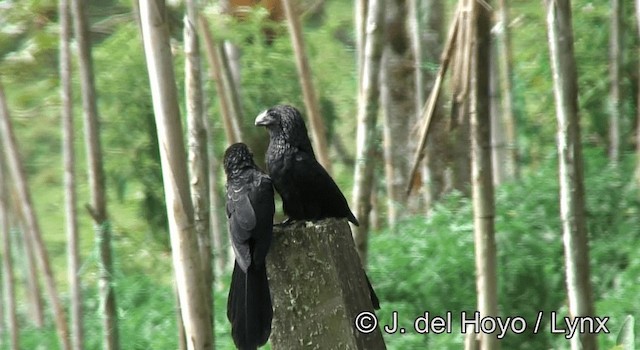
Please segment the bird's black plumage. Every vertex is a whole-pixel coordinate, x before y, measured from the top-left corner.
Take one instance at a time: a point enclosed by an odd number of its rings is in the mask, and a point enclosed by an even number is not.
[[[349,208],[347,201],[335,182],[323,167],[317,161],[308,136],[306,127],[300,113],[296,108],[286,105],[278,105],[263,112],[256,119],[255,124],[259,126],[265,126],[268,130],[270,138],[267,154],[267,168],[276,189],[282,198],[284,213],[292,220],[316,220],[331,217],[346,218],[351,222],[358,226],[358,221]]]
[[[255,125],[267,127],[270,137],[270,141],[267,152],[267,167],[275,188],[282,198],[283,204],[283,210],[290,220],[317,220],[331,217],[338,218],[346,218],[355,225],[359,225],[358,221],[351,211],[346,199],[335,182],[327,172],[316,159],[307,131],[304,121],[299,111],[294,107],[287,105],[277,105],[263,112],[256,118]],[[372,304],[375,308],[379,309],[379,301],[367,277]]]
[[[269,339],[273,314],[269,287],[267,279],[265,260],[270,246],[273,232],[274,194],[271,179],[256,166],[251,153],[245,144],[235,143],[227,149],[224,156],[224,167],[227,178],[226,193],[226,208],[233,249],[236,255],[229,294],[227,308],[227,315],[232,327],[232,337],[237,347],[242,350],[256,349]]]

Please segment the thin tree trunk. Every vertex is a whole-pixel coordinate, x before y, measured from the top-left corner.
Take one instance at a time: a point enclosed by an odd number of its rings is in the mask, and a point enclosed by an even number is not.
[[[451,110],[451,134],[450,139],[452,152],[451,165],[453,173],[453,187],[465,195],[469,194],[471,167],[471,162],[469,154],[470,144],[469,96],[469,90],[471,70],[472,44],[475,28],[473,20],[473,10],[476,0],[462,0],[461,19],[455,57],[452,74],[453,90],[453,100]]]
[[[201,102],[202,98],[201,89],[191,85],[199,84],[192,75],[199,69],[199,61],[198,42],[193,23],[189,19],[189,15],[195,14],[196,5],[191,0],[186,4],[187,10],[187,14],[184,19],[183,35],[185,55],[185,83],[187,114],[188,132],[192,132],[192,128],[194,125],[194,118],[201,114],[202,110]],[[174,289],[176,305],[176,320],[178,332],[178,346],[179,350],[187,350],[187,344],[186,333],[181,310],[180,301],[178,293],[177,280],[174,272]],[[190,172],[192,170],[191,156],[198,156],[192,152],[192,146],[197,146],[189,143],[189,160]],[[202,248],[202,238],[196,225],[196,233],[198,236],[198,244],[201,254],[203,253]],[[192,142],[192,137],[197,135],[189,133],[188,137],[188,142]],[[196,204],[196,199],[192,196],[194,207]],[[190,182],[192,189],[197,183]],[[203,264],[203,274],[206,267]],[[205,305],[212,305],[209,302]],[[197,61],[198,66],[194,66]]]
[[[464,350],[480,350],[480,342],[479,340],[480,334],[476,334],[473,332],[467,332],[464,338]]]
[[[220,58],[223,80],[225,88],[228,93],[230,101],[230,105],[232,106],[239,129],[242,124],[244,119],[239,87],[239,82],[236,82],[232,68],[224,43],[220,43],[217,47],[218,54]]]
[[[187,350],[187,345],[186,332],[182,316],[182,313],[180,303],[179,294],[177,284],[177,280],[175,277],[175,271],[174,274],[174,285],[175,303],[176,321],[177,325],[178,341],[178,350]]]
[[[4,276],[4,271],[2,266],[0,266],[0,338],[0,346],[4,346],[5,342],[5,336],[7,333],[7,327],[8,321],[7,310],[6,310],[8,303],[5,298],[5,281],[3,280]],[[7,221],[8,211],[3,219],[3,213],[0,213],[0,230],[3,230],[3,220]],[[0,241],[2,241],[2,232],[0,232]],[[9,230],[9,226],[7,223],[7,230]],[[2,171],[1,166],[0,167],[0,171]],[[13,282],[13,276],[12,278],[12,284]],[[0,211],[3,210],[1,207]],[[0,202],[2,199],[0,197]],[[0,196],[2,196],[1,192]]]
[[[0,236],[2,243],[2,278],[3,289],[2,293],[5,298],[0,301],[3,305],[3,315],[7,317],[0,320],[4,324],[6,320],[9,333],[10,345],[11,350],[20,350],[19,335],[19,326],[16,313],[15,283],[11,244],[11,239],[9,221],[9,207],[7,179],[5,178],[6,170],[3,152],[0,152]]]
[[[509,10],[509,2],[506,0],[499,0],[499,20],[502,25],[502,29],[497,36],[499,51],[498,63],[499,61],[500,91],[500,96],[502,103],[501,118],[505,131],[507,150],[507,154],[505,166],[506,176],[510,179],[515,179],[519,177],[518,156],[516,125],[516,119],[514,114],[513,99],[513,76],[511,35],[509,25],[510,21]]]
[[[61,88],[60,92],[62,107],[61,115],[62,125],[65,201],[67,244],[67,264],[70,293],[70,300],[71,342],[74,350],[84,350],[84,339],[82,323],[82,301],[81,286],[79,276],[80,263],[78,247],[79,241],[77,219],[77,201],[75,168],[74,133],[71,70],[71,53],[70,48],[71,30],[69,0],[59,0],[60,39],[59,49],[60,61],[60,72]]]
[[[211,79],[215,82],[221,110],[221,113],[228,145],[243,141],[242,132],[239,122],[240,118],[239,113],[239,107],[234,101],[239,99],[239,97],[232,97],[236,92],[230,78],[230,73],[224,69],[228,66],[223,62],[227,59],[225,53],[220,45],[216,43],[209,29],[209,24],[205,17],[199,16],[200,28],[205,45],[206,53],[211,75]]]
[[[574,55],[571,5],[569,0],[546,0],[546,14],[554,88],[558,126],[557,144],[559,158],[560,206],[565,256],[566,282],[568,293],[570,317],[594,316],[593,296],[590,281],[589,252],[587,231],[585,223],[584,178],[577,96],[578,91],[576,65]],[[597,349],[596,335],[585,332],[571,339],[571,350],[590,350]]]
[[[381,215],[380,214],[380,207],[379,191],[375,183],[372,183],[371,190],[371,200],[370,198],[371,205],[371,209],[369,215],[370,220],[369,221],[369,226],[370,230],[379,230],[381,226],[380,219]],[[376,170],[374,168],[374,173]]]
[[[398,219],[402,217],[401,213],[407,213],[407,196],[405,191],[408,181],[408,163],[410,127],[413,123],[415,113],[415,92],[406,86],[415,86],[415,68],[416,63],[411,48],[411,38],[407,21],[409,17],[409,5],[406,0],[394,0],[386,2],[385,19],[384,49],[382,58],[381,85],[380,95],[382,108],[383,124],[384,157],[387,199],[387,216],[389,225],[394,228]]]
[[[195,228],[198,241],[204,286],[205,307],[209,308],[208,312],[213,319],[213,276],[210,222],[210,214],[208,164],[208,140],[204,120],[203,90],[200,57],[199,42],[197,30],[198,12],[197,0],[187,0],[186,4],[187,10],[187,15],[184,22],[185,62],[185,81],[188,140],[188,157],[192,204],[193,202]],[[214,344],[214,337],[215,333],[212,327],[212,344]]]
[[[470,117],[471,121],[472,194],[474,213],[474,237],[478,307],[481,317],[498,317],[497,300],[497,258],[494,221],[495,215],[495,204],[492,174],[491,147],[491,130],[490,97],[491,27],[491,11],[484,5],[471,1],[470,23],[474,26],[472,42],[472,63],[470,87],[471,93]],[[496,334],[485,333],[480,335],[480,350],[497,350],[501,347]]]
[[[638,90],[637,102],[636,121],[636,179],[638,187],[640,187],[640,85],[637,90]],[[640,0],[635,0],[635,4],[636,22],[637,26],[639,38],[640,38]],[[638,74],[640,77],[640,59],[638,62]],[[640,47],[638,51],[638,55],[640,58]]]
[[[210,215],[210,227],[213,250],[214,269],[214,279],[222,274],[225,269],[227,256],[225,251],[224,236],[227,232],[223,228],[223,224],[219,214],[223,208],[217,192],[218,177],[219,168],[216,156],[211,146],[208,153],[209,157],[209,169],[208,173],[209,189]],[[210,124],[209,117],[203,117],[208,140],[213,140],[214,135]]]
[[[212,349],[213,345],[211,312],[209,307],[203,307],[208,301],[205,295],[205,288],[202,276],[202,267],[197,239],[194,228],[194,215],[189,186],[189,178],[186,170],[187,160],[184,144],[178,99],[172,60],[165,3],[161,0],[145,0],[140,3],[141,20],[146,59],[149,76],[159,143],[169,224],[173,263],[182,316],[185,327],[188,349]]]
[[[230,42],[225,40],[223,43],[223,47],[229,68],[229,72],[233,82],[233,86],[235,86],[237,94],[240,95],[241,80],[241,76],[240,61],[241,54],[240,50],[238,46]]]
[[[24,257],[22,260],[25,270],[25,285],[27,289],[26,293],[29,300],[29,312],[31,320],[36,328],[42,328],[44,325],[44,316],[42,294],[40,285],[38,280],[37,265],[37,260],[34,252],[35,248],[29,237],[28,229],[24,215],[20,214],[20,219],[18,219],[16,224],[22,235],[16,236],[18,242],[16,246],[21,246],[24,251]],[[16,214],[22,211],[20,204],[15,204]]]
[[[228,64],[231,75],[233,79],[234,85],[238,94],[240,94],[240,85],[241,81],[240,68],[240,58],[241,54],[240,50],[238,46],[228,41],[223,42],[225,52],[228,59]],[[222,14],[232,15],[232,9],[231,11],[229,0],[220,0],[219,4],[220,4]]]
[[[358,96],[356,160],[354,181],[353,200],[355,214],[361,225],[355,228],[353,233],[357,251],[364,266],[367,266],[368,235],[369,227],[369,216],[371,209],[371,196],[374,166],[374,158],[376,138],[376,123],[379,106],[379,74],[383,47],[384,1],[370,0],[368,4],[368,9],[366,27],[366,36],[364,48],[363,72],[360,92]]]
[[[415,80],[415,92],[414,97],[416,118],[418,118],[426,97],[424,82],[427,74],[424,69],[424,65],[427,59],[428,52],[424,46],[429,46],[432,42],[426,43],[428,37],[432,34],[428,25],[429,12],[431,4],[427,4],[430,0],[425,1],[421,0],[409,0],[409,14],[411,42],[414,58]],[[437,39],[434,47],[439,49]]]
[[[70,350],[69,333],[64,309],[62,306],[47,251],[43,241],[28,187],[25,169],[20,157],[16,140],[10,120],[8,108],[2,85],[0,83],[0,139],[2,139],[3,147],[7,157],[7,164],[12,176],[14,185],[18,193],[22,207],[22,210],[28,227],[26,240],[30,240],[37,255],[40,266],[44,276],[47,292],[49,297],[61,347],[64,350]]]
[[[66,94],[66,102],[63,97],[63,108],[65,109],[63,113],[63,143],[65,195],[66,228],[67,232],[67,253],[68,273],[70,293],[71,335],[72,345],[74,349],[79,350],[84,348],[84,334],[82,324],[82,304],[81,283],[79,277],[80,269],[79,248],[79,241],[77,223],[77,197],[76,193],[74,142],[73,119],[71,108],[71,79],[70,75],[66,78],[62,78],[64,86],[62,94]],[[70,61],[67,67],[70,74]],[[68,44],[66,50],[68,50]]]
[[[459,108],[453,117],[458,120],[456,127],[450,133],[449,141],[451,144],[451,151],[449,160],[451,167],[451,182],[452,188],[467,196],[469,195],[470,185],[471,164],[468,150],[470,149],[470,133],[469,106],[465,101],[453,107],[454,109]]]
[[[329,158],[326,131],[322,115],[321,116],[316,92],[313,85],[311,69],[308,60],[302,34],[302,29],[299,15],[292,0],[282,0],[287,20],[292,43],[295,54],[297,68],[308,118],[310,122],[310,126],[315,152],[317,154],[318,160],[327,171],[331,174],[331,162]]]
[[[21,251],[16,254],[18,262],[21,266],[24,278],[25,290],[27,295],[29,312],[28,316],[33,325],[37,328],[42,328],[44,325],[44,316],[42,294],[38,278],[38,271],[37,260],[35,256],[33,244],[29,241],[25,216],[22,211],[22,205],[16,191],[14,190],[11,197],[13,209],[12,213],[15,214],[10,218],[15,221],[10,223],[10,227],[14,227],[20,234],[15,235],[15,248]]]
[[[356,61],[358,90],[357,91],[359,96],[361,89],[361,83],[363,80],[364,53],[365,53],[364,47],[366,39],[366,22],[368,10],[368,0],[355,0],[355,21],[354,19],[356,36]]]
[[[418,169],[424,155],[423,151],[426,145],[432,122],[434,118],[437,104],[442,88],[442,84],[445,75],[455,52],[454,48],[458,39],[458,33],[462,25],[462,7],[460,4],[454,15],[453,20],[449,29],[448,36],[442,53],[440,66],[433,83],[433,87],[425,105],[422,109],[420,119],[423,120],[420,132],[418,145],[413,158],[409,179],[411,179],[407,187],[407,193],[409,194],[413,187],[414,179],[418,171]]]
[[[413,22],[412,27],[412,41],[415,60],[415,80],[416,90],[415,121],[419,123],[423,105],[425,104],[427,95],[426,91],[431,91],[435,85],[436,75],[432,70],[427,68],[427,64],[438,64],[442,51],[442,43],[444,11],[442,2],[438,0],[410,0],[411,16]],[[447,149],[446,145],[448,136],[445,125],[445,119],[440,116],[441,112],[436,108],[435,113],[440,114],[434,117],[431,137],[426,141],[424,162],[422,169],[424,210],[428,213],[434,202],[440,198],[444,189],[444,174]]]
[[[110,222],[107,214],[104,171],[102,161],[102,153],[99,130],[99,120],[94,79],[90,35],[87,21],[86,2],[82,0],[72,0],[72,10],[75,33],[78,49],[84,124],[85,143],[87,158],[87,164],[91,203],[87,208],[94,221],[94,229],[99,252],[99,280],[98,282],[103,326],[103,348],[109,350],[119,350],[119,336],[116,300],[112,282],[113,276],[113,269]]]
[[[501,108],[500,100],[501,96],[499,90],[499,74],[496,60],[491,60],[490,65],[490,103],[491,125],[491,140],[493,183],[497,186],[501,184],[508,178],[507,173],[507,153],[504,121]]]
[[[621,0],[611,0],[611,6],[609,60],[610,93],[609,100],[610,107],[609,130],[609,158],[611,162],[615,164],[619,161],[620,145],[620,121],[621,89],[621,84],[622,48],[622,12],[623,6]]]

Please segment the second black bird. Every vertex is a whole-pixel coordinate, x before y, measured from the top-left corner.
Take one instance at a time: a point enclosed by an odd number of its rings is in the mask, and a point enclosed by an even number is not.
[[[307,129],[300,113],[296,108],[288,105],[279,105],[271,108],[258,115],[254,125],[267,127],[270,137],[270,141],[267,152],[267,168],[275,188],[281,196],[283,204],[283,210],[290,220],[317,220],[327,218],[346,218],[355,225],[359,225],[358,221],[350,209],[346,199],[335,182],[323,167],[317,161],[307,133]],[[367,277],[372,304],[375,308],[379,309],[379,301]]]
[[[283,210],[290,220],[316,220],[330,217],[345,218],[356,225],[360,224],[349,208],[347,201],[337,185],[328,173],[317,161],[308,136],[306,127],[300,113],[296,108],[286,105],[278,105],[263,112],[256,118],[255,125],[267,127],[270,137],[270,141],[267,152],[267,168],[276,189],[283,199]]]
[[[273,231],[274,195],[271,179],[256,166],[251,153],[244,143],[235,143],[227,149],[224,156],[224,167],[227,178],[226,193],[226,208],[233,249],[235,253],[235,261],[229,293],[227,308],[227,316],[231,324],[233,341],[240,350],[252,350],[266,343],[270,334],[273,313],[265,261],[271,243]]]

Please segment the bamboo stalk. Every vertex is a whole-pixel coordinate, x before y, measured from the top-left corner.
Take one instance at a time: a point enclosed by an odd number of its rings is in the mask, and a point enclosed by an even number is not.
[[[62,106],[61,114],[62,124],[65,206],[67,246],[67,273],[69,281],[70,297],[71,342],[74,350],[84,350],[84,335],[82,323],[83,317],[81,284],[79,277],[80,264],[79,253],[79,241],[77,217],[77,198],[75,165],[73,104],[72,85],[72,68],[70,43],[71,35],[71,24],[69,4],[69,0],[59,0],[60,39],[60,68],[59,66],[61,85],[60,94]]]
[[[239,123],[238,107],[234,105],[232,94],[233,94],[232,83],[229,79],[230,75],[224,72],[225,66],[223,62],[225,56],[224,51],[216,42],[209,28],[209,23],[205,17],[199,15],[199,24],[205,46],[207,61],[209,65],[211,78],[215,83],[220,105],[223,122],[227,141],[227,145],[243,141],[242,133]]]
[[[3,305],[3,314],[2,324],[6,320],[9,332],[10,346],[10,350],[19,350],[20,346],[19,337],[19,326],[16,311],[15,279],[12,255],[12,246],[9,221],[9,207],[7,179],[5,178],[6,170],[3,153],[4,152],[0,152],[0,239],[2,243],[2,275],[3,293],[4,299],[1,301]]]
[[[71,349],[65,311],[61,303],[52,269],[50,263],[49,256],[41,234],[40,228],[32,202],[30,192],[28,187],[25,169],[20,157],[15,135],[11,124],[7,105],[3,87],[0,82],[0,133],[1,137],[7,157],[8,167],[12,176],[14,185],[17,191],[28,228],[26,232],[26,239],[31,241],[39,262],[40,267],[44,276],[46,288],[51,305],[59,340],[62,349],[67,350]]]
[[[163,0],[146,0],[140,2],[140,13],[147,66],[159,143],[172,251],[172,258],[182,317],[185,328],[188,350],[210,349],[214,347],[212,335],[212,320],[205,293],[200,254],[194,228],[194,214],[191,199],[183,134],[170,46],[166,4]]]
[[[423,122],[419,138],[419,143],[413,158],[411,170],[408,179],[407,195],[410,194],[415,182],[413,180],[417,174],[420,163],[424,156],[424,149],[426,144],[430,126],[435,113],[435,109],[437,105],[437,101],[441,92],[442,83],[452,57],[452,53],[456,43],[457,34],[460,26],[460,17],[461,11],[459,5],[455,14],[449,32],[448,36],[441,59],[441,63],[435,79],[433,88],[427,101],[422,109],[421,118]]]
[[[204,294],[206,301],[204,307],[209,308],[208,313],[212,315],[213,307],[213,280],[212,257],[210,226],[210,216],[208,164],[209,160],[208,151],[208,140],[204,120],[203,88],[202,84],[200,55],[198,33],[196,29],[198,12],[196,0],[187,0],[187,15],[184,20],[185,64],[185,81],[188,140],[188,161],[192,201],[194,209],[194,219],[202,269],[202,276],[204,283]]]
[[[296,64],[301,85],[308,118],[309,118],[313,144],[319,161],[326,170],[331,174],[331,163],[328,153],[328,147],[326,137],[326,131],[323,119],[321,115],[316,92],[313,85],[311,69],[308,60],[302,34],[302,28],[299,16],[295,9],[292,0],[282,0],[288,22],[293,47],[295,52]]]

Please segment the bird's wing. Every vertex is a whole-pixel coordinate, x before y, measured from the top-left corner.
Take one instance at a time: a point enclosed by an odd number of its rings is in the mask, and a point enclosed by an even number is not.
[[[323,167],[317,162],[315,158],[304,152],[298,151],[293,160],[296,186],[301,189],[300,198],[300,203],[304,204],[305,216],[312,218],[344,217],[358,226],[358,222],[350,209],[347,201],[337,184]]]
[[[237,262],[245,273],[251,263],[251,253],[248,241],[251,238],[252,232],[256,225],[256,215],[250,200],[249,195],[251,192],[251,183],[245,184],[228,184],[227,189],[227,213],[232,242],[232,246],[235,253]]]
[[[264,263],[271,241],[273,225],[273,217],[275,210],[273,187],[269,176],[253,169],[242,185],[234,184],[228,185],[227,192],[227,210],[232,241],[232,245],[239,265],[245,272],[252,263]]]
[[[227,196],[227,215],[237,226],[247,233],[255,227],[256,223],[256,215],[249,196],[251,192],[251,184],[245,184],[241,186],[229,186]],[[246,237],[241,237],[247,240],[250,236],[250,233]]]
[[[314,156],[304,152],[296,152],[294,164],[296,177],[295,180],[306,195],[310,195],[314,197],[313,202],[318,203],[322,207],[313,210],[324,211],[326,207],[337,205],[341,205],[341,203],[337,203],[335,199],[344,197],[337,185],[328,173],[317,161]],[[321,212],[321,216],[327,213]]]
[[[271,242],[273,227],[273,218],[275,210],[274,197],[274,189],[270,177],[260,172],[256,171],[254,178],[253,190],[250,196],[251,202],[256,215],[256,225],[252,232],[252,258],[255,263],[262,264],[265,260]]]

